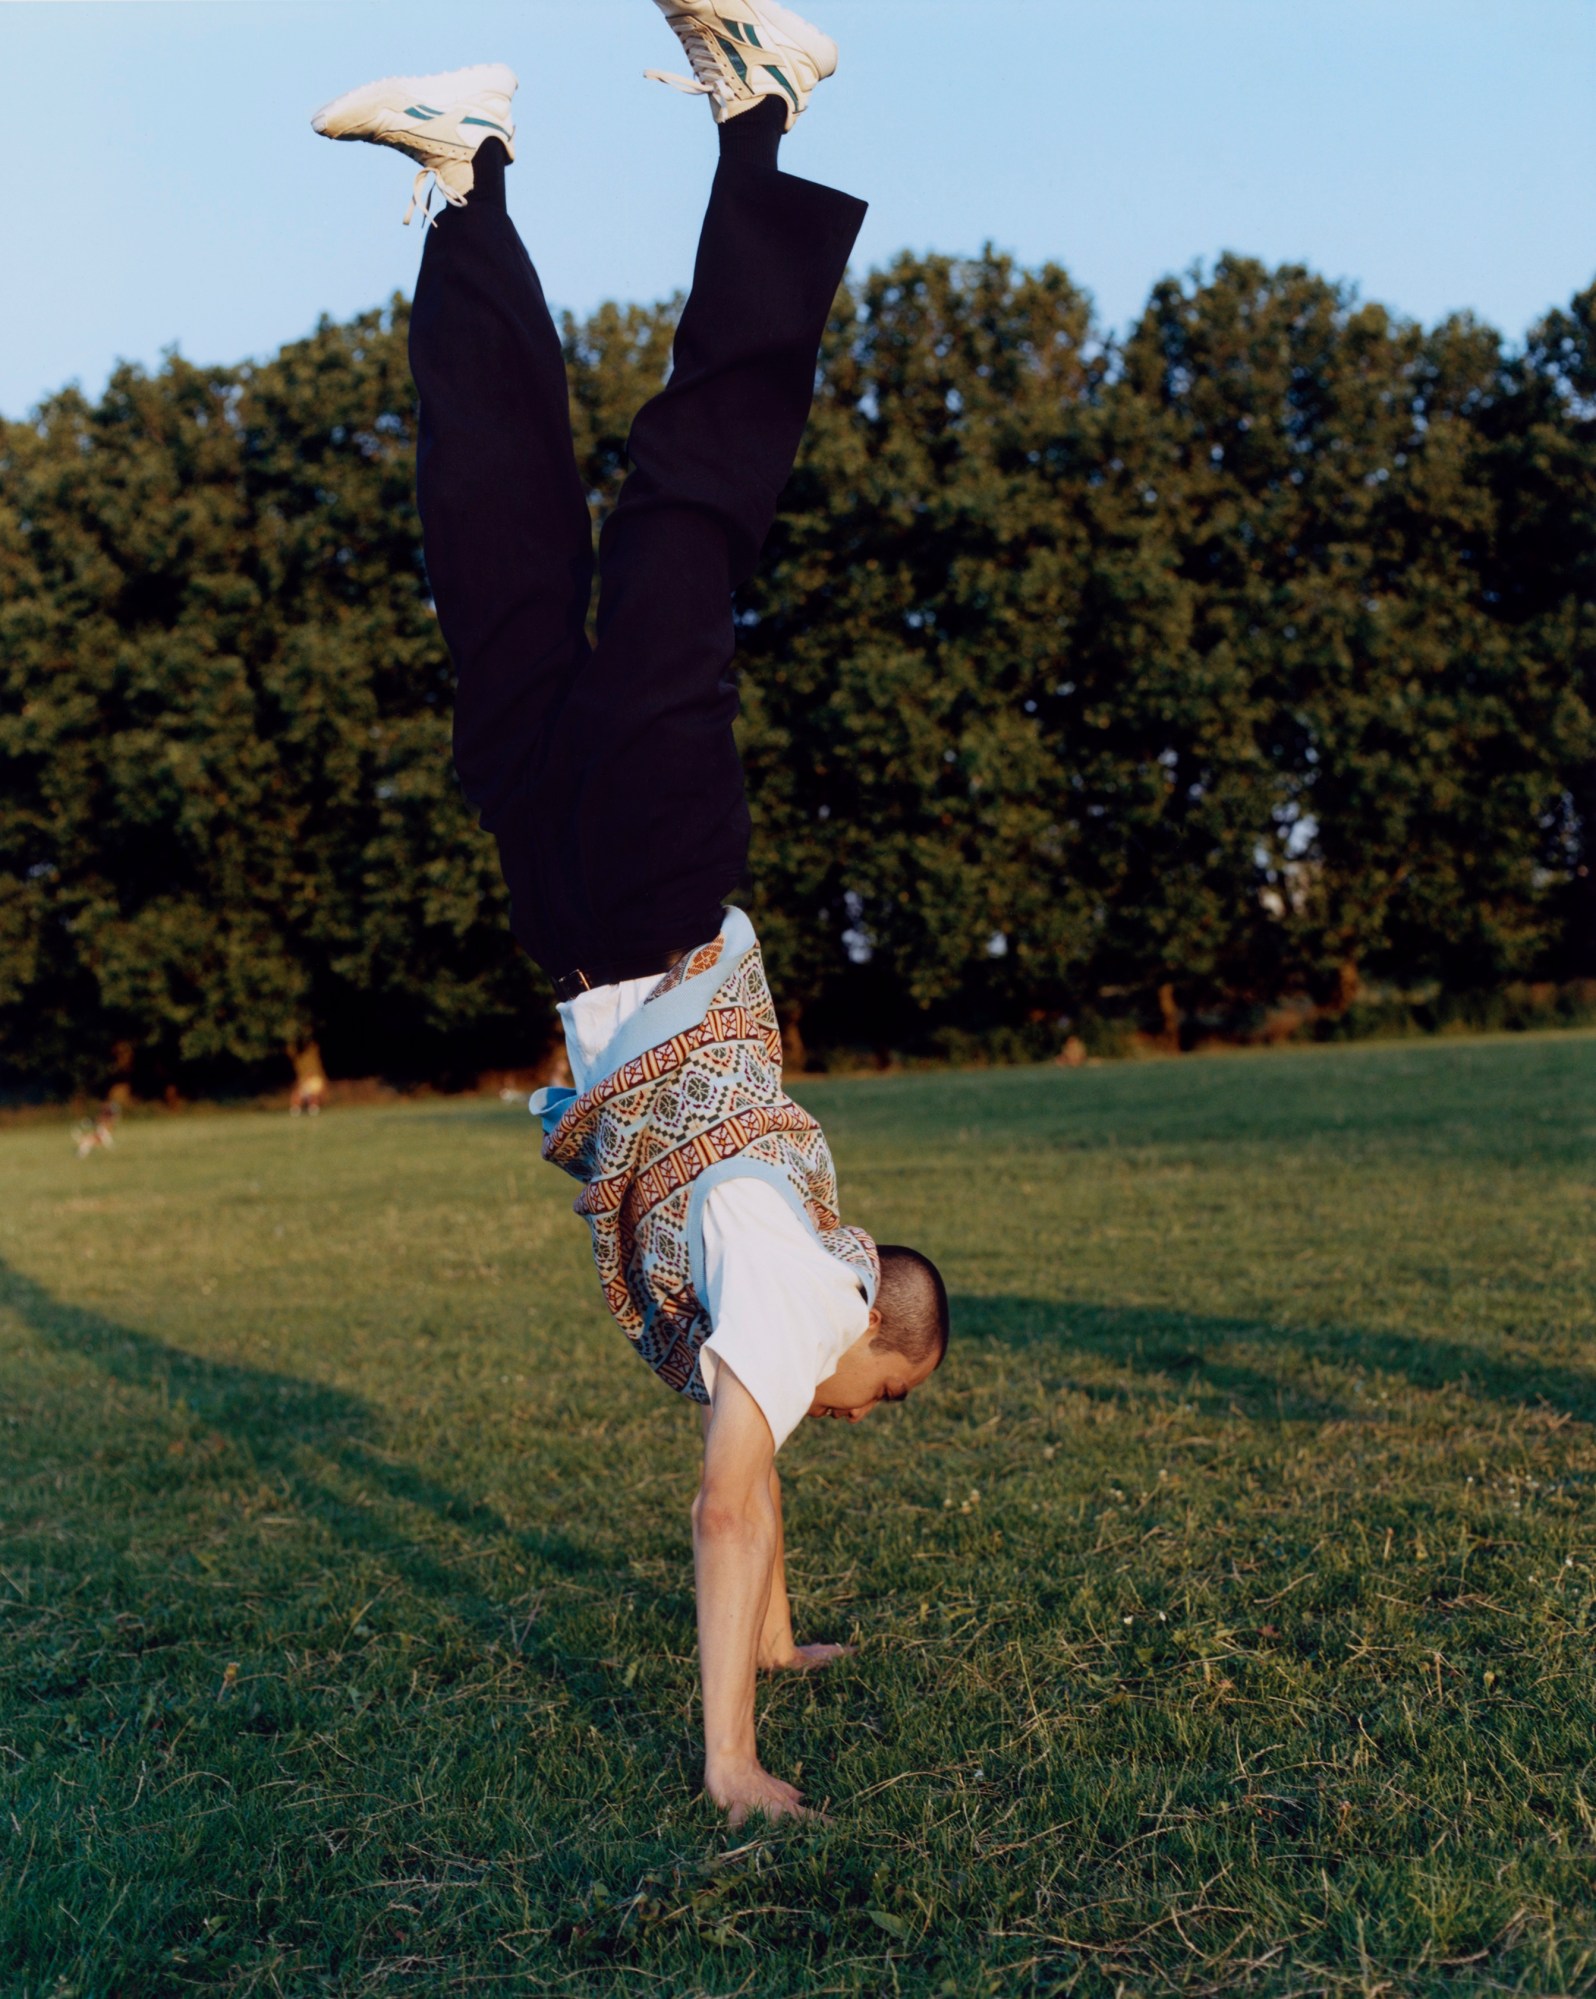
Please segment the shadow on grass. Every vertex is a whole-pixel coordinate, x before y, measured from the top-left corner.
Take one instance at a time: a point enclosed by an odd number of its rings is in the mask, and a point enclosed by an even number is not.
[[[28,1277],[0,1262],[0,1308],[9,1308],[50,1349],[88,1362],[120,1384],[184,1404],[209,1430],[240,1447],[264,1480],[277,1484],[292,1504],[349,1550],[381,1556],[413,1587],[432,1597],[476,1631],[502,1637],[508,1608],[469,1585],[470,1563],[439,1560],[407,1532],[401,1510],[421,1511],[473,1538],[477,1556],[512,1550],[531,1570],[530,1582],[555,1581],[607,1567],[597,1556],[555,1528],[517,1529],[482,1501],[466,1497],[386,1452],[379,1413],[357,1396],[334,1386],[239,1364],[202,1358],[56,1296]]]
[[[1199,1410],[1239,1409],[1250,1417],[1369,1421],[1379,1413],[1367,1400],[1348,1394],[1349,1377],[1395,1377],[1420,1393],[1454,1391],[1510,1409],[1548,1410],[1581,1422],[1596,1422],[1596,1370],[1506,1355],[1446,1338],[1332,1324],[1316,1327],[1096,1302],[965,1295],[951,1300],[956,1336],[989,1339],[1014,1350],[1046,1350],[1060,1368],[1059,1385],[1097,1399],[1176,1393]],[[1135,1380],[1114,1386],[1071,1372],[1087,1360],[1106,1364]],[[1325,1369],[1343,1380],[1326,1381]]]

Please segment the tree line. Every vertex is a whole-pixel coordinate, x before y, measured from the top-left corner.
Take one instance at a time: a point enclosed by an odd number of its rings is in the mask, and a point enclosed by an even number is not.
[[[761,575],[740,601],[745,750],[758,830],[748,895],[796,1041],[932,1046],[939,1036],[1028,1035],[1253,1019],[1288,999],[1343,1009],[1373,982],[1461,993],[1596,975],[1596,285],[1514,345],[1468,316],[1426,330],[1306,271],[1236,258],[1159,286],[1128,335],[1109,339],[1062,268],[1022,269],[992,252],[974,260],[905,256],[843,289],[826,339],[813,422]],[[443,1079],[534,1058],[551,1023],[546,987],[510,944],[494,854],[462,804],[449,762],[451,672],[431,608],[413,499],[414,405],[401,300],[240,367],[120,367],[96,403],[70,388],[0,432],[0,1078],[13,1087],[93,1086],[112,1073],[194,1089],[266,1082],[315,1041],[335,1072]],[[564,326],[577,445],[598,522],[620,484],[630,415],[665,376],[676,306],[605,308]]]

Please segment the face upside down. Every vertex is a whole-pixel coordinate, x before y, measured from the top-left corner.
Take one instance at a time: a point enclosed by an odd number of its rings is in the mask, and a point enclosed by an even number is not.
[[[900,1402],[932,1376],[945,1356],[949,1337],[949,1309],[945,1285],[934,1264],[918,1252],[900,1245],[880,1248],[881,1276],[876,1305],[871,1311],[868,1329],[843,1356],[835,1372],[818,1386],[809,1416],[857,1422],[881,1401]]]

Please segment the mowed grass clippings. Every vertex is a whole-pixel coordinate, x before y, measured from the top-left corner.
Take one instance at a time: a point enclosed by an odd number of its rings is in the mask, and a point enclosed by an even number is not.
[[[729,1837],[700,1798],[688,1522],[697,1428],[603,1319],[570,1184],[539,1161],[525,1112],[475,1100],[324,1115],[133,1116],[111,1154],[78,1164],[62,1124],[0,1131],[0,1990],[9,1995],[529,1993],[608,1994],[1570,1994],[1596,1992],[1596,1362],[1592,1342],[1596,1038],[1574,1036],[1279,1053],[1098,1069],[880,1078],[804,1088],[834,1137],[850,1216],[939,1258],[956,1299],[957,1346],[930,1390],[854,1429],[813,1424],[782,1456],[800,1636],[859,1640],[856,1660],[762,1696],[766,1760],[830,1807],[828,1825]]]

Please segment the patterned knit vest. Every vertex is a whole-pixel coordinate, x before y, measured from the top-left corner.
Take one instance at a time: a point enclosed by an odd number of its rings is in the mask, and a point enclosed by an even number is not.
[[[712,1328],[703,1300],[702,1202],[717,1180],[739,1175],[768,1179],[805,1215],[823,1249],[850,1266],[873,1303],[880,1275],[876,1244],[860,1230],[840,1226],[834,1159],[818,1122],[783,1092],[780,1034],[754,931],[742,912],[730,909],[720,935],[667,973],[599,1060],[600,1078],[587,1091],[543,1090],[530,1101],[546,1132],[543,1155],[584,1184],[574,1210],[588,1222],[605,1303],[645,1361],[670,1387],[701,1403],[708,1400],[697,1359]]]

